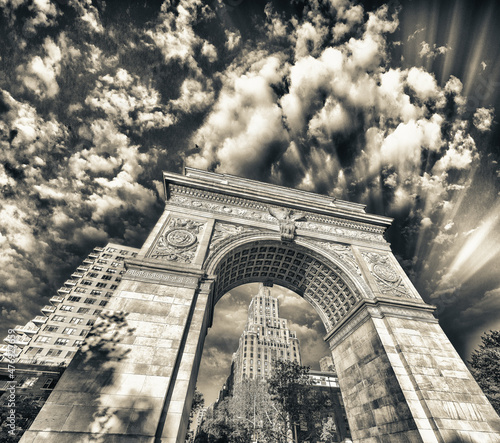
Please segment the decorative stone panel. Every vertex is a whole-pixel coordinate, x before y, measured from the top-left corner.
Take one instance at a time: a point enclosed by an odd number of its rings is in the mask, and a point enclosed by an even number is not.
[[[166,261],[171,261],[181,263],[192,263],[199,245],[199,237],[203,230],[205,224],[188,219],[178,218],[171,218],[167,224],[162,233],[159,237],[148,256],[151,258]]]
[[[327,330],[331,329],[347,315],[362,298],[357,290],[340,268],[332,264],[326,265],[324,259],[321,261],[317,258],[298,248],[284,245],[252,245],[242,246],[233,250],[216,268],[217,282],[215,297],[216,301],[232,288],[246,283],[258,281],[264,282],[269,281],[289,288],[302,296],[316,307],[324,322]]]
[[[254,221],[276,224],[276,218],[280,223],[280,229],[286,225],[286,210],[292,223],[292,230],[299,229],[316,233],[320,232],[346,238],[386,244],[383,235],[385,228],[358,222],[350,221],[335,217],[308,212],[295,213],[288,208],[284,208],[268,205],[247,199],[223,195],[172,184],[170,190],[171,195],[168,201],[169,205],[178,206],[207,211],[214,214],[229,215]],[[283,218],[275,214],[285,214]]]
[[[377,286],[382,294],[399,297],[414,298],[404,282],[402,277],[391,262],[388,254],[384,254],[372,252],[362,252],[362,255],[368,265],[370,272],[376,280]]]
[[[362,278],[362,274],[355,257],[350,247],[346,245],[342,245],[338,243],[311,241],[322,249],[330,252],[334,254],[338,258],[350,267],[355,270],[358,275]]]

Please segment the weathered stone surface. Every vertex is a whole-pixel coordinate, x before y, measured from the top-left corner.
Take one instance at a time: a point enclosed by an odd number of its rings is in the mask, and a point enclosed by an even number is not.
[[[363,206],[318,195],[229,176],[187,169],[187,175],[165,174],[167,199],[165,211],[135,259],[131,259],[117,293],[109,303],[109,310],[127,312],[127,326],[113,347],[76,356],[62,377],[37,418],[22,439],[22,443],[103,441],[113,443],[183,443],[206,332],[211,323],[214,304],[228,290],[244,282],[272,282],[292,289],[309,301],[325,324],[354,441],[358,443],[385,442],[500,443],[500,421],[432,315],[432,308],[425,304],[391,253],[382,233],[390,224],[390,219],[365,213]]]

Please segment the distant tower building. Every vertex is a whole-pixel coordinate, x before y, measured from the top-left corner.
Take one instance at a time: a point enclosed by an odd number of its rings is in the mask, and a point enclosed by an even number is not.
[[[55,365],[66,366],[71,360],[76,351],[82,344],[86,336],[99,314],[105,307],[121,281],[121,276],[124,272],[124,259],[137,256],[138,249],[109,243],[104,248],[96,247],[57,291],[57,295],[52,296],[49,300],[51,304],[43,307],[41,311],[45,315],[37,316],[24,326],[19,325],[14,328],[15,337],[10,333],[4,341],[9,344],[0,347],[0,358],[6,362],[7,358],[1,356],[8,353],[17,355],[16,363]]]
[[[287,320],[279,317],[279,307],[277,298],[271,296],[269,287],[261,285],[258,294],[254,296],[249,306],[247,322],[239,341],[239,347],[233,357],[234,365],[234,382],[238,383],[245,379],[269,378],[272,368],[272,362],[276,360],[292,361],[301,364],[300,346],[296,334],[289,329]]]

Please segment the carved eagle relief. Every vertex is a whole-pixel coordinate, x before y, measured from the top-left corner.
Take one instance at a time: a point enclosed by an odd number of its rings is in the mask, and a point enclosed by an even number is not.
[[[302,220],[306,220],[305,213],[301,212],[296,212],[288,208],[278,208],[268,207],[269,214],[278,220],[280,227],[281,239],[284,241],[290,241],[294,240],[296,227],[295,222]]]

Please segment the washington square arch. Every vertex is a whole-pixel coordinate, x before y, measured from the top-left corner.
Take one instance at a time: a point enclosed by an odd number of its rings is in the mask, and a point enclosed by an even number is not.
[[[215,304],[229,290],[244,283],[257,282],[281,285],[294,291],[310,303],[321,318],[327,331],[325,338],[331,349],[354,442],[500,442],[500,420],[438,324],[432,307],[423,301],[393,255],[383,235],[392,222],[390,218],[366,213],[364,206],[320,195],[226,175],[186,168],[184,175],[164,173],[166,202],[164,212],[137,256],[126,263],[127,270],[115,296],[108,306],[115,315],[109,314],[101,326],[104,344],[97,343],[74,358],[32,426],[22,438],[21,442],[150,442],[181,443],[184,439],[205,336],[211,324]]]

